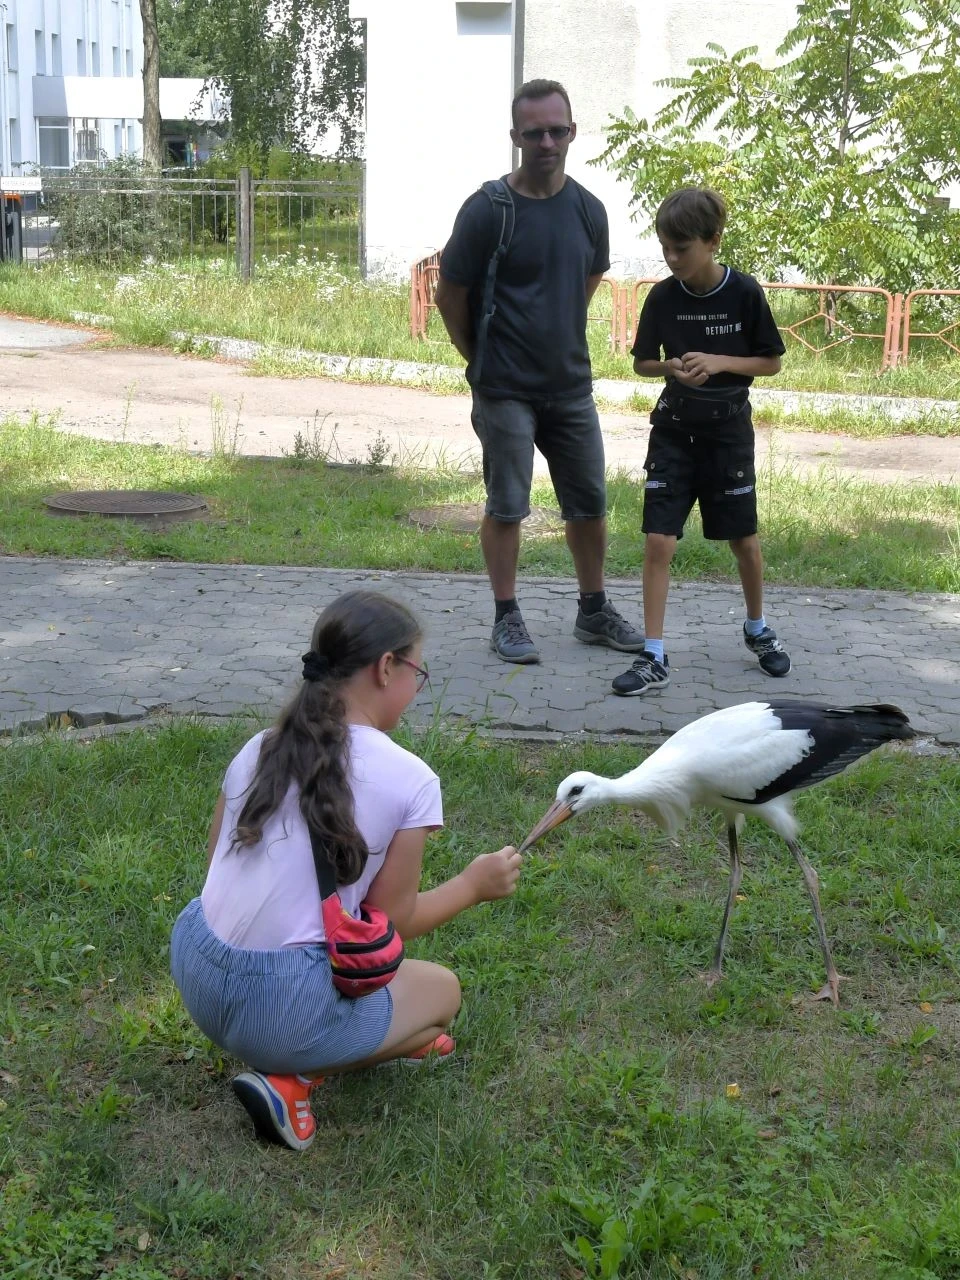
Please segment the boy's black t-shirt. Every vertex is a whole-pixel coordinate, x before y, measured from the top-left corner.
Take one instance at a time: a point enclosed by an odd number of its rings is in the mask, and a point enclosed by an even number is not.
[[[695,352],[743,357],[784,355],[785,348],[763,290],[754,277],[726,266],[724,280],[708,294],[695,294],[673,277],[660,281],[651,288],[643,304],[632,355],[643,360],[667,360]],[[724,372],[712,376],[699,388],[693,389],[698,394],[708,394],[712,390],[751,386],[753,378],[746,375]],[[667,379],[668,388],[674,380]]]
[[[586,338],[587,303],[585,289],[587,278],[609,270],[609,236],[607,216],[602,202],[568,176],[559,193],[546,199],[530,199],[511,189],[515,210],[515,225],[509,248],[498,269],[494,298],[496,309],[488,329],[487,344],[479,380],[469,365],[466,372],[471,385],[492,398],[565,399],[591,394],[592,374]],[[491,255],[498,244],[501,219],[483,190],[471,195],[460,210],[440,263],[440,277],[470,289],[469,301],[476,326],[480,314],[484,280]]]

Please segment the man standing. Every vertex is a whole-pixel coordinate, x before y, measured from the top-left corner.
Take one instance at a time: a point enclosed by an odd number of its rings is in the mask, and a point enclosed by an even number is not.
[[[559,82],[540,79],[523,84],[513,100],[511,137],[521,156],[520,167],[506,178],[515,222],[507,251],[499,263],[485,337],[478,350],[485,278],[492,257],[501,242],[503,216],[484,190],[477,191],[462,206],[442,256],[436,302],[451,339],[465,359],[473,397],[472,424],[482,446],[487,499],[480,537],[496,608],[491,646],[502,660],[518,663],[539,662],[539,653],[526,628],[515,594],[521,522],[528,514],[535,446],[547,459],[581,593],[574,634],[581,642],[641,653],[645,638],[607,601],[603,583],[606,542],[604,450],[592,390],[592,375],[586,337],[587,305],[609,264],[608,223],[602,203],[564,173],[567,149],[576,136],[568,95]]]

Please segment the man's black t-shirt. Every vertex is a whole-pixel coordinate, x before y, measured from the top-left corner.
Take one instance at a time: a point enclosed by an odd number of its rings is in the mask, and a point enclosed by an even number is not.
[[[763,291],[754,277],[727,267],[723,281],[707,294],[694,294],[672,276],[655,284],[650,290],[643,304],[632,355],[642,360],[661,360],[667,360],[695,352],[743,357],[783,355],[785,348]],[[711,376],[702,388],[748,387],[754,379],[746,375],[725,372]]]
[[[591,393],[592,377],[586,338],[586,280],[609,269],[609,235],[607,218],[603,203],[568,176],[559,193],[546,199],[530,199],[510,189],[515,208],[515,226],[508,251],[498,267],[494,300],[496,308],[488,329],[487,344],[479,381],[470,365],[467,369],[468,382],[484,394],[496,398],[565,399]],[[475,328],[480,316],[484,280],[491,255],[498,244],[502,216],[483,191],[477,191],[463,204],[441,258],[440,275],[451,283],[468,287]]]

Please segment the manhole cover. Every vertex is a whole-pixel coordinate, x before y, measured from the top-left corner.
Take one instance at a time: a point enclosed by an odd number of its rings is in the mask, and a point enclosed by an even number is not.
[[[44,499],[44,504],[52,513],[67,515],[91,514],[112,517],[173,520],[190,518],[205,509],[206,504],[198,497],[180,493],[130,490],[80,491],[56,494]]]
[[[475,533],[479,530],[484,513],[484,506],[480,503],[468,504],[445,504],[411,511],[407,513],[407,519],[422,529],[442,529],[466,533]],[[523,536],[544,537],[562,534],[564,525],[557,511],[533,506],[529,517],[523,523]]]

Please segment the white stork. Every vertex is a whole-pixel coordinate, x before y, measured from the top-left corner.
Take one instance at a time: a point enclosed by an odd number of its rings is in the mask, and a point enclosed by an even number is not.
[[[838,707],[803,701],[747,702],[712,712],[683,727],[632,771],[614,780],[583,771],[572,773],[558,787],[555,802],[520,845],[521,853],[563,821],[602,804],[615,803],[639,808],[669,834],[678,831],[696,805],[719,809],[726,821],[731,865],[729,890],[719,938],[707,979],[711,984],[721,978],[723,955],[730,916],[742,876],[737,837],[747,814],[756,815],[783,838],[801,868],[813,907],[828,979],[817,998],[839,1003],[839,976],[833,962],[820,907],[817,874],[797,844],[798,824],[793,812],[793,793],[829,778],[886,742],[916,737],[904,712],[891,704]]]

